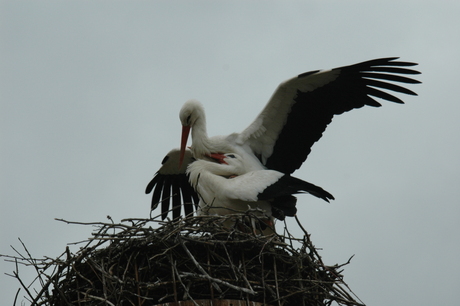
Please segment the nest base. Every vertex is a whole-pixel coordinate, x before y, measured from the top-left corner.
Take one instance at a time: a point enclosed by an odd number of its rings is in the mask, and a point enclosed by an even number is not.
[[[34,296],[27,290],[32,305],[101,305],[101,301],[108,305],[184,305],[329,305],[333,302],[343,305],[363,305],[352,297],[353,293],[344,282],[340,270],[343,265],[325,266],[311,241],[307,232],[301,239],[282,235],[261,236],[235,229],[229,230],[222,227],[226,217],[197,216],[174,221],[165,222],[148,219],[125,219],[120,224],[110,223],[84,223],[59,220],[67,223],[96,226],[93,237],[78,244],[85,244],[75,255],[68,250],[56,259],[33,259],[29,256],[9,257],[18,262],[33,266],[38,271],[42,289]]]

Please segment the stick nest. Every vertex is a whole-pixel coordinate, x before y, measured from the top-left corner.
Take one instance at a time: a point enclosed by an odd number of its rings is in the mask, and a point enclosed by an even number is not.
[[[5,256],[16,263],[16,271],[12,276],[18,279],[25,290],[32,305],[131,305],[144,306],[188,300],[198,306],[197,300],[228,299],[258,302],[267,305],[329,305],[335,302],[341,305],[361,305],[343,280],[341,267],[348,264],[325,266],[305,230],[302,239],[292,237],[285,227],[286,236],[279,235],[261,236],[247,231],[224,229],[221,225],[227,217],[196,216],[169,222],[148,219],[125,219],[120,224],[110,223],[84,223],[59,220],[67,223],[96,226],[89,240],[77,243],[85,245],[73,255],[68,249],[58,258],[33,259],[23,244],[28,255],[24,256],[15,250],[19,256]],[[35,267],[41,289],[31,292],[19,277],[17,263]]]

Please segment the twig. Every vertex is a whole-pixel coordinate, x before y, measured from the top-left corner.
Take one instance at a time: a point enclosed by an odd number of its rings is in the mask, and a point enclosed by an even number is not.
[[[176,275],[175,271],[175,267],[176,263],[172,257],[172,255],[173,254],[169,253],[169,258],[171,265],[173,282],[174,298],[174,299],[176,303],[178,302],[177,295],[176,281],[175,277]]]
[[[274,269],[275,283],[276,293],[276,297],[278,301],[278,305],[281,306],[280,299],[278,283],[277,267],[276,264],[276,256],[273,261]]]
[[[21,285],[27,293],[29,297],[33,300],[34,299],[32,295],[25,284],[22,281],[19,276],[19,274],[17,265],[16,263],[16,268],[17,270],[13,272],[14,277],[19,281]]]
[[[82,292],[80,292],[86,296],[91,298],[97,300],[104,302],[110,305],[111,306],[115,306],[115,304],[114,304],[108,300],[107,299],[92,295],[87,293]]]
[[[22,288],[18,288],[17,292],[16,292],[13,304],[13,306],[17,305],[16,304],[18,295],[21,289]]]
[[[226,286],[232,289],[247,293],[252,295],[256,295],[256,292],[253,291],[246,288],[241,287],[233,285],[232,284],[222,280],[221,279],[213,278],[209,276],[201,274],[202,275],[198,274],[189,272],[182,272],[181,274],[185,276],[191,276],[197,278],[209,280],[213,282],[221,284]]]
[[[181,244],[185,251],[188,255],[195,265],[200,271],[206,279],[213,280],[214,280],[201,266],[196,260],[195,258],[188,249],[183,241],[181,241]],[[218,285],[214,283],[212,283],[212,284],[216,290],[218,290],[221,294],[222,292],[222,291]]]
[[[191,295],[190,296],[189,290],[182,281],[182,279],[177,269],[176,265],[172,265],[174,272],[174,274],[178,277],[179,281],[183,287],[185,293],[196,306],[201,306],[198,303],[197,304]],[[176,296],[176,293],[175,294]],[[177,304],[177,301],[176,302]]]

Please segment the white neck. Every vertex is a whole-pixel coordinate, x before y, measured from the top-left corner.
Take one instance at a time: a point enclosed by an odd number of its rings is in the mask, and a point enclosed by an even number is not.
[[[200,159],[206,155],[212,153],[212,146],[209,139],[207,132],[206,124],[206,120],[205,116],[203,112],[196,120],[193,125],[191,133],[192,141],[192,146],[191,148],[194,154],[194,157]]]

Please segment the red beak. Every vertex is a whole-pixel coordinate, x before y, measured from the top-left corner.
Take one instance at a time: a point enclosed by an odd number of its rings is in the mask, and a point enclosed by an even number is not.
[[[224,159],[227,157],[223,154],[217,153],[210,153],[212,154],[207,155],[211,158],[217,161],[218,163],[223,164],[228,164]]]
[[[191,127],[192,126],[183,126],[182,129],[182,134],[180,151],[179,164],[179,169],[180,169],[183,163],[188,138]]]

